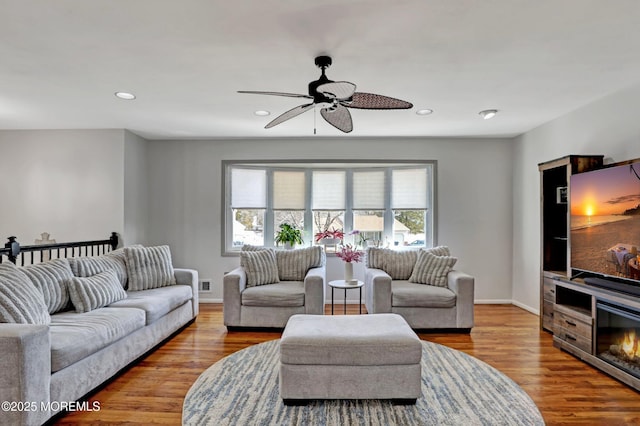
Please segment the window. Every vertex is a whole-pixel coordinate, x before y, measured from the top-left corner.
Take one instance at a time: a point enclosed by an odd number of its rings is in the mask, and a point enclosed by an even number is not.
[[[228,254],[238,250],[245,244],[273,246],[274,236],[282,223],[288,223],[301,230],[306,245],[314,244],[314,234],[327,230],[342,230],[345,234],[344,242],[364,246],[394,247],[415,246],[433,246],[434,240],[435,161],[405,162],[358,161],[350,163],[337,163],[333,161],[316,161],[312,162],[290,161],[267,162],[261,161],[223,161],[224,177],[223,211],[223,253]],[[354,230],[358,230],[357,235],[347,235]]]
[[[238,168],[231,168],[231,193],[230,208],[232,213],[231,226],[232,232],[231,247],[235,249],[245,244],[264,245],[264,218],[267,205],[267,198],[266,194],[267,186],[267,174],[265,169]]]

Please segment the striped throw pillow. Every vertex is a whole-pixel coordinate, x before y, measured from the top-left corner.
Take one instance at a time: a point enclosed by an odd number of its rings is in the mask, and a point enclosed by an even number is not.
[[[125,299],[127,295],[123,288],[115,271],[108,270],[89,277],[74,277],[67,281],[71,300],[77,313],[88,312],[106,306],[119,300]]]
[[[123,250],[121,256],[108,254],[108,255],[93,257],[85,257],[69,258],[68,260],[74,276],[79,277],[89,277],[110,270],[115,272],[122,287],[124,288],[127,283],[127,269]]]
[[[438,246],[434,247],[425,249],[421,249],[421,251],[425,251],[430,253],[436,256],[451,256],[450,252],[449,247],[445,246]]]
[[[140,291],[153,288],[158,288],[176,284],[172,262],[170,249],[168,245],[163,246],[149,247],[124,247],[126,261],[128,278],[128,289],[131,291]]]
[[[415,250],[400,251],[390,250],[386,250],[384,253],[383,265],[382,269],[394,280],[407,280],[411,275],[417,260],[418,252]]]
[[[274,249],[264,249],[266,250],[250,251],[241,251],[241,263],[245,269],[247,277],[247,286],[249,287],[275,283],[279,282],[278,268]]]
[[[447,276],[457,261],[457,258],[448,256],[437,256],[425,250],[420,250],[416,263],[412,273],[408,280],[411,282],[425,284],[441,287],[447,287]]]
[[[0,322],[4,323],[37,324],[46,325],[50,323],[51,319],[43,296],[24,273],[12,263],[2,263],[0,266]]]
[[[20,268],[33,284],[42,294],[49,313],[51,314],[69,309],[70,305],[70,300],[66,282],[69,279],[74,277],[68,260],[64,259],[56,259],[37,264],[24,266]]]
[[[286,250],[276,250],[276,255],[277,267],[280,281],[303,281],[307,273],[310,268],[318,267],[324,265],[324,252],[322,246],[314,246],[306,248]]]
[[[368,247],[365,252],[366,257],[366,261],[365,265],[369,268],[379,269],[383,269],[384,265],[385,252],[391,250],[373,247]]]

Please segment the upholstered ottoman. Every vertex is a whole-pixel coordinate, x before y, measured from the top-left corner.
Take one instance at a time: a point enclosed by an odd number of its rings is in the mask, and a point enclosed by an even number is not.
[[[299,405],[315,399],[389,399],[398,404],[414,404],[421,395],[421,366],[422,346],[418,337],[400,315],[388,314],[334,316],[314,315],[294,315],[289,319],[282,336],[280,346],[280,370],[279,377],[280,395],[286,405]]]

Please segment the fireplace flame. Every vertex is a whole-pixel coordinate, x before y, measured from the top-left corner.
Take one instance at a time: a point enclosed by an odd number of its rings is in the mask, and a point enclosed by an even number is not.
[[[640,358],[640,348],[637,332],[633,329],[631,330],[625,331],[623,340],[621,343],[620,347],[625,354],[631,359],[635,359],[633,358],[636,357]]]

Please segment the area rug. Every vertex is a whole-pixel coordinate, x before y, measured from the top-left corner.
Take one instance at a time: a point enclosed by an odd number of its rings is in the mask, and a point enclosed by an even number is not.
[[[313,401],[305,406],[285,406],[279,396],[278,378],[279,366],[279,339],[247,348],[224,358],[207,369],[190,388],[184,401],[182,419],[184,425],[404,425],[545,425],[540,412],[528,395],[514,382],[496,369],[469,355],[438,344],[422,341],[422,396],[415,405],[393,406],[389,401],[373,400],[335,400]]]

